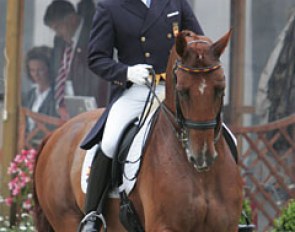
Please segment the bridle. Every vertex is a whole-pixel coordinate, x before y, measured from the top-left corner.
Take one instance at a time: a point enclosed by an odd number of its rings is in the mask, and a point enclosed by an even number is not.
[[[176,62],[173,69],[173,80],[175,92],[176,114],[176,120],[178,124],[181,128],[187,128],[204,130],[216,128],[219,124],[220,118],[221,108],[219,113],[218,114],[217,118],[207,121],[193,121],[185,118],[183,115],[180,104],[179,97],[176,91],[177,77],[177,73],[176,75],[177,70],[181,70],[188,73],[209,73],[218,69],[221,68],[221,64],[219,63],[210,66],[204,67],[192,67],[181,63],[180,60],[176,60]],[[189,45],[195,43],[208,43],[207,41],[203,40],[192,40],[194,41],[189,41],[187,44]]]
[[[177,77],[176,73],[177,69],[190,73],[208,73],[218,69],[221,67],[221,64],[218,64],[206,67],[198,68],[188,66],[183,64],[178,60],[175,65],[173,71],[173,79],[175,92],[176,114],[176,120],[178,124],[179,124],[181,128],[187,127],[188,128],[205,130],[203,129],[210,129],[215,128],[217,124],[217,120],[215,119],[207,121],[200,121],[202,122],[197,121],[193,121],[185,118],[183,115],[180,105],[179,97],[177,93],[176,92]]]
[[[219,111],[217,115],[214,119],[206,121],[195,121],[185,118],[182,112],[180,101],[176,88],[177,80],[177,70],[181,70],[185,72],[192,73],[209,73],[218,69],[222,67],[220,63],[205,67],[193,67],[183,64],[180,60],[176,60],[173,69],[173,85],[175,100],[175,107],[176,113],[172,112],[165,104],[164,102],[160,102],[156,97],[157,100],[160,104],[160,109],[163,109],[164,115],[172,125],[171,125],[178,139],[182,144],[190,161],[191,162],[189,134],[189,129],[206,130],[210,129],[214,129],[214,143],[217,143],[221,135],[222,124],[221,115],[222,108],[223,104],[223,98],[221,98],[221,102]],[[190,41],[188,44],[197,43],[209,43],[206,41],[199,40]],[[199,171],[209,170],[209,167],[203,168],[199,168],[194,163],[194,167]],[[175,127],[175,122],[179,126]],[[214,157],[213,161],[218,157]],[[193,78],[198,78],[197,76]]]
[[[183,70],[183,71],[191,73],[207,73],[218,69],[222,66],[221,65],[220,63],[213,65],[205,67],[197,68],[189,66],[183,64],[178,61],[177,65],[177,69]]]

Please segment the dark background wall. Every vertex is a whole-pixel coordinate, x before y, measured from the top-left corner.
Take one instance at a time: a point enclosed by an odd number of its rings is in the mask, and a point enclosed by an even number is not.
[[[253,0],[252,3],[252,45],[253,47],[252,56],[253,63],[252,67],[253,71],[253,92],[256,93],[260,76],[264,68],[270,55],[276,44],[276,42],[280,33],[283,29],[287,22],[290,16],[292,11],[295,11],[295,0]]]

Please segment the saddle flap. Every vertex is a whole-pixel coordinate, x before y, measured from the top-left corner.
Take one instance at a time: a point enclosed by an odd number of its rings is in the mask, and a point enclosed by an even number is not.
[[[134,119],[133,121],[129,123],[129,124],[124,131],[121,137],[116,154],[115,158],[113,159],[112,172],[112,185],[115,187],[120,186],[122,183],[122,177],[124,169],[124,164],[128,154],[129,150],[134,138],[138,131],[139,129],[137,124],[136,126],[136,121],[137,123],[138,119]]]

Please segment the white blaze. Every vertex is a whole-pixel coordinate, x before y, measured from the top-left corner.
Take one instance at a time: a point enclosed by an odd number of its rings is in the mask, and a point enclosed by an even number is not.
[[[202,81],[199,87],[199,90],[201,94],[204,94],[205,89],[207,86],[205,82],[205,79],[202,79]]]
[[[203,145],[202,154],[204,157],[205,159],[205,155],[207,151],[208,147],[207,142]]]

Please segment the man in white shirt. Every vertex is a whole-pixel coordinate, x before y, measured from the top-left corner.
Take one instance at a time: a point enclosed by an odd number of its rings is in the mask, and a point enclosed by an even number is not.
[[[44,23],[55,32],[56,35],[54,39],[54,50],[53,55],[56,84],[58,84],[59,73],[62,65],[67,65],[67,69],[64,71],[66,76],[65,80],[71,83],[73,89],[71,91],[74,95],[81,96],[94,96],[96,99],[98,107],[103,107],[107,104],[109,97],[109,84],[100,78],[89,69],[87,60],[88,50],[88,45],[90,26],[88,22],[84,20],[82,16],[78,14],[74,6],[69,2],[65,0],[55,0],[48,6],[44,15]],[[64,105],[61,104],[59,112],[66,118],[66,110]],[[66,58],[65,51],[67,46],[71,46],[71,52],[68,59]],[[66,59],[68,61],[62,61]]]

